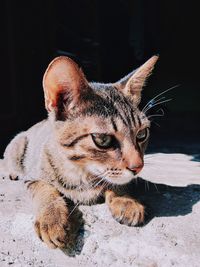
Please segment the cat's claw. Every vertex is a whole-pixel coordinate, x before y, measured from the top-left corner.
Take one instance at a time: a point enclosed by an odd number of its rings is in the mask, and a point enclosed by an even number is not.
[[[10,180],[19,180],[19,178],[17,174],[10,174],[9,177]]]
[[[130,226],[136,226],[140,225],[144,223],[145,215],[145,207],[141,204],[135,200],[127,197],[113,197],[109,204],[109,208],[113,217],[120,223]]]
[[[4,180],[5,179],[6,180],[7,179],[11,179],[9,180],[15,181],[19,180],[19,176],[17,174],[13,174],[3,173],[1,174],[0,172],[0,178]]]
[[[49,207],[45,208],[45,211],[40,214],[36,219],[34,227],[36,232],[38,236],[42,241],[46,243],[49,248],[61,248],[65,247],[68,241],[68,236],[70,231],[70,227],[69,223],[67,219],[68,214],[67,209],[65,206],[59,208],[54,206],[52,203]]]

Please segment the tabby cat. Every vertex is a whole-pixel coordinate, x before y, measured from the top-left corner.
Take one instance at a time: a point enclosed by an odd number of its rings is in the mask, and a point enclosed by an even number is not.
[[[81,203],[89,204],[95,201],[99,196],[103,196],[114,218],[121,223],[132,226],[138,225],[144,222],[145,207],[136,200],[127,196],[119,196],[116,189],[118,185],[126,184],[136,177],[143,167],[143,160],[144,152],[148,142],[150,122],[143,112],[138,109],[141,97],[141,91],[159,56],[152,56],[147,62],[118,82],[106,84],[87,81],[82,71],[72,59],[62,56],[54,59],[49,65],[44,75],[43,84],[46,108],[48,112],[48,119],[38,123],[26,131],[19,134],[8,145],[4,154],[3,165],[9,174],[11,179],[17,179],[17,177],[27,177],[26,186],[31,193],[36,214],[35,229],[39,237],[51,248],[62,247],[66,246],[71,227],[69,217],[70,211],[65,198],[73,201],[74,205]]]

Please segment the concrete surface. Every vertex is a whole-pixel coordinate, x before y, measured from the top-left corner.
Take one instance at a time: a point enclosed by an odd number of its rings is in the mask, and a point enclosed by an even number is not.
[[[79,206],[85,223],[79,232],[75,247],[70,250],[50,250],[37,238],[34,232],[33,225],[34,218],[32,214],[31,201],[24,188],[23,181],[10,181],[1,178],[0,183],[0,267],[6,266],[23,267],[31,266],[42,267],[59,267],[66,266],[71,267],[82,266],[86,267],[95,266],[105,267],[109,266],[118,267],[136,266],[137,267],[166,267],[175,266],[200,267],[200,171],[199,154],[192,155],[178,154],[167,154],[157,153],[146,156],[146,166],[141,175],[142,179],[138,179],[138,181],[127,186],[127,190],[129,194],[137,195],[147,206],[149,216],[146,224],[141,227],[130,227],[119,224],[112,218],[105,203],[91,206]]]

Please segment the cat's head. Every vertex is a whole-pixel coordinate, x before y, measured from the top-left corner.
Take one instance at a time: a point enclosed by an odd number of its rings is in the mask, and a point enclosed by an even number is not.
[[[56,125],[55,130],[56,141],[62,154],[66,156],[66,161],[70,161],[94,175],[115,184],[122,184],[127,183],[135,177],[143,167],[143,159],[144,153],[148,140],[150,123],[145,115],[138,109],[138,105],[141,99],[141,92],[147,78],[150,74],[158,58],[157,56],[153,56],[146,63],[118,82],[109,84],[93,83],[89,83],[81,70],[74,61],[66,57],[59,57],[53,60],[48,67],[44,75],[43,83],[46,108],[53,119],[53,123]]]

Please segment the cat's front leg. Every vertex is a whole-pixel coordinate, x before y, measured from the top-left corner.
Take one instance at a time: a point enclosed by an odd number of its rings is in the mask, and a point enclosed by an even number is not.
[[[145,215],[145,207],[136,200],[130,197],[126,196],[118,196],[115,192],[111,190],[107,190],[105,193],[105,199],[113,217],[119,222],[130,226],[135,226],[140,225],[144,223]]]
[[[35,225],[35,229],[38,236],[43,241],[51,248],[61,247],[65,247],[68,241],[71,228],[70,223],[68,219],[69,213],[69,209],[66,204],[66,203],[59,193],[56,188],[49,184],[45,182],[36,180],[38,181],[27,181],[27,187],[30,191],[32,195],[35,212],[36,218]]]

